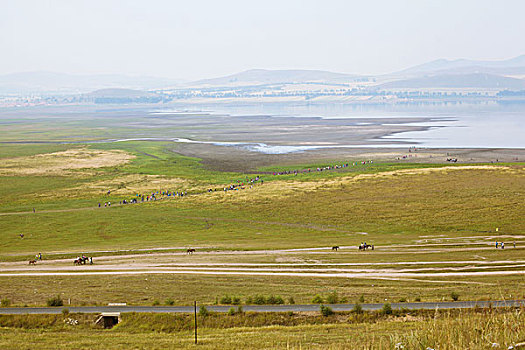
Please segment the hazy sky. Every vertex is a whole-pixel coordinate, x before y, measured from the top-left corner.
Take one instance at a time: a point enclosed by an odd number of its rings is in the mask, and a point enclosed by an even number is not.
[[[253,68],[282,69],[318,69],[349,73],[370,74],[390,72],[438,58],[505,59],[525,53],[525,1],[521,0],[410,0],[360,1],[340,0],[299,1],[293,0],[226,1],[124,0],[63,0],[50,1],[0,0],[0,74],[39,70],[73,73],[118,73],[188,79],[195,79],[223,75]]]

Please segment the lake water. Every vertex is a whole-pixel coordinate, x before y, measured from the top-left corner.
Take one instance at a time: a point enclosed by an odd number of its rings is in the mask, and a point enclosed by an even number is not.
[[[525,104],[501,104],[495,103],[473,104],[460,104],[412,105],[371,105],[348,105],[338,104],[304,105],[272,104],[249,106],[208,106],[199,110],[211,113],[237,115],[265,115],[275,118],[290,117],[305,118],[312,117],[326,119],[385,118],[392,119],[395,126],[395,118],[432,118],[430,122],[405,124],[403,125],[425,126],[428,130],[394,133],[377,140],[371,140],[372,144],[327,146],[297,145],[268,145],[264,143],[229,143],[221,145],[240,147],[263,153],[286,153],[333,147],[342,148],[369,147],[399,147],[415,146],[433,148],[525,148]],[[163,110],[159,113],[175,112]],[[220,145],[222,142],[209,142]]]

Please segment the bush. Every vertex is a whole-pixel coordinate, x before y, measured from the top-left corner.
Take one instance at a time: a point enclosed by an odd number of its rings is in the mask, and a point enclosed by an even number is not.
[[[231,307],[228,311],[227,315],[231,316],[235,315],[236,311],[235,312],[235,308]]]
[[[320,307],[320,311],[323,316],[329,316],[334,314],[333,310],[329,307],[321,304]]]
[[[246,304],[252,304],[253,302],[253,300],[251,296],[250,296],[246,298]]]
[[[318,294],[317,294],[313,297],[312,302],[312,303],[317,304],[322,304],[324,302],[322,297]]]
[[[165,304],[168,305],[172,306],[175,303],[173,299],[169,298],[165,300]]]
[[[399,302],[403,303],[407,301],[408,300],[404,297],[403,297],[399,299]]]
[[[240,297],[232,297],[232,303],[233,305],[237,305],[241,304],[241,300]]]
[[[266,302],[268,304],[284,304],[284,300],[279,296],[270,295],[267,299]]]
[[[391,303],[385,303],[383,306],[382,311],[380,311],[384,314],[388,314],[386,315],[392,314],[393,310],[392,312],[392,308],[390,304]]]
[[[3,307],[8,307],[12,304],[11,303],[10,299],[5,298],[0,301],[0,306]]]
[[[364,295],[361,295],[359,299],[359,303],[364,303],[365,301]]]
[[[329,304],[337,304],[339,302],[339,298],[337,293],[336,291],[332,291],[326,298],[326,302]]]
[[[62,310],[62,314],[65,316],[69,315],[70,312],[68,308],[63,308]]]
[[[266,304],[266,298],[264,296],[260,295],[256,295],[253,300],[253,303],[257,305],[261,305]]]
[[[291,295],[288,299],[288,304],[295,304],[295,301],[293,297]]]
[[[353,308],[352,311],[353,312],[357,314],[359,314],[363,313],[363,311],[362,307],[360,303],[356,303]]]
[[[152,305],[155,306],[161,305],[159,304],[161,303],[157,300],[155,300]]]
[[[451,295],[452,300],[454,301],[458,301],[459,299],[459,294],[455,292],[452,292]]]
[[[47,300],[46,304],[48,305],[46,306],[52,307],[63,306],[63,301],[59,295],[58,295],[55,297]]]
[[[415,302],[420,302],[421,300],[421,298],[420,297],[416,297],[415,300]]]
[[[231,304],[232,302],[232,300],[230,296],[226,295],[227,296],[223,296],[220,300],[220,303],[223,304]]]
[[[205,317],[209,315],[209,313],[208,309],[204,306],[202,306],[204,305],[200,306],[199,311],[199,315],[203,317]]]
[[[237,307],[237,311],[236,312],[240,314],[244,313],[243,307],[240,305]]]

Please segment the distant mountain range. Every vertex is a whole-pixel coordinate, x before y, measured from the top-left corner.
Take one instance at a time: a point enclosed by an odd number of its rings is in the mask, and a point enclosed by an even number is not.
[[[433,61],[390,74],[376,77],[372,76],[364,76],[315,70],[274,70],[254,69],[235,74],[217,78],[197,81],[186,84],[188,86],[239,86],[269,84],[302,83],[345,83],[368,82],[367,86],[371,87],[376,80],[375,87],[380,89],[399,88],[413,89],[422,88],[451,88],[494,89],[525,89],[525,54],[508,60],[492,61],[481,61],[461,59],[457,60],[448,60],[442,59]]]
[[[385,90],[390,89],[416,89],[447,88],[455,88],[498,89],[505,89],[518,90],[525,89],[525,80],[491,74],[479,73],[471,73],[467,74],[437,74],[403,80],[398,80],[378,85],[377,88]]]
[[[211,85],[215,86],[232,85],[246,85],[269,84],[292,83],[296,83],[313,82],[320,83],[324,82],[329,83],[340,83],[358,80],[363,78],[355,75],[316,70],[277,70],[253,69],[235,74],[222,77],[215,78],[196,81],[186,84],[191,86],[198,85]]]
[[[148,77],[117,75],[79,75],[45,72],[33,72],[9,74],[0,76],[0,93],[7,94],[47,93],[52,94],[84,94],[90,91],[105,89],[126,89],[146,91],[175,88],[180,89],[226,87],[243,87],[281,84],[345,84],[367,88],[387,89],[458,88],[483,89],[518,90],[525,89],[525,54],[508,60],[490,61],[482,61],[462,59],[454,60],[441,59],[415,66],[390,74],[379,76],[365,76],[316,70],[276,70],[254,69],[226,76],[185,83],[182,80]],[[139,96],[147,99],[152,96]]]
[[[82,75],[48,72],[25,72],[23,73],[15,73],[0,76],[0,93],[37,93],[42,92],[71,94],[69,93],[83,93],[99,89],[114,88],[123,88],[144,90],[164,88],[176,86],[182,82],[181,80],[166,79],[162,78],[137,76],[115,75]]]
[[[412,67],[392,74],[402,76],[428,74],[458,74],[477,73],[500,74],[525,74],[525,54],[511,59],[490,61],[472,60],[462,59],[452,60],[440,59]]]

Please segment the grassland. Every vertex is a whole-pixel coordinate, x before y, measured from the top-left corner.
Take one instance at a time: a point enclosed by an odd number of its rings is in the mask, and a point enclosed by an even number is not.
[[[269,156],[213,146],[144,141],[81,144],[0,144],[0,298],[16,306],[40,306],[56,294],[75,305],[104,305],[110,302],[125,302],[133,305],[215,303],[226,295],[239,297],[244,305],[255,295],[274,295],[308,304],[316,293],[324,297],[335,291],[341,300],[379,302],[450,300],[453,291],[463,300],[524,299],[525,279],[523,272],[525,167],[524,163],[500,163],[453,164],[436,161],[444,152],[420,154],[425,163],[394,161],[397,150],[369,158],[356,151],[345,157],[336,152],[319,156]],[[355,348],[393,348],[400,342],[406,349],[485,349],[497,343],[503,348],[525,339],[523,310],[477,311],[468,312],[418,313],[389,316],[374,314],[305,315],[263,314],[212,315],[202,321],[200,348],[307,348],[332,349]],[[17,349],[37,347],[41,349],[82,348],[126,349],[131,348],[188,348],[192,346],[191,319],[188,315],[123,315],[123,322],[111,331],[94,327],[90,315],[60,315],[56,316],[0,316],[0,348]],[[8,121],[2,141],[88,141],[121,137],[143,137],[146,120],[141,116],[126,116],[126,126],[120,120],[129,110],[103,121],[105,111],[97,112],[93,120],[56,115],[54,120],[41,121],[36,114]],[[119,201],[158,191],[185,191],[188,195],[129,205],[119,205]],[[213,132],[227,136],[229,131],[221,126],[196,127],[193,118],[183,117],[180,137]],[[282,175],[271,173],[350,163],[345,169]],[[94,266],[72,266],[71,259],[84,252],[96,258]],[[363,241],[376,245],[375,251],[359,252],[355,247]],[[40,251],[45,259],[30,267],[26,261]],[[151,135],[158,138],[175,129],[151,128]],[[63,323],[67,317],[80,320],[78,327]],[[494,241],[506,241],[507,249],[494,249]],[[259,174],[263,180],[252,185],[245,183]],[[240,190],[224,191],[225,186],[242,184]],[[183,254],[189,246],[198,249],[194,255]],[[329,249],[334,245],[342,247],[337,253]],[[109,209],[97,206],[111,201]],[[244,132],[244,123],[235,132]]]
[[[375,255],[290,253],[247,255],[206,255],[201,258],[208,262],[263,262],[304,261],[330,263],[353,262],[376,262],[471,260],[523,260],[522,250],[490,251],[494,240],[517,241],[520,248],[522,241],[524,207],[521,199],[525,189],[524,167],[520,164],[449,166],[441,164],[360,163],[342,160],[324,163],[281,165],[261,169],[263,184],[259,182],[242,190],[223,192],[223,187],[253,178],[254,174],[212,171],[195,158],[179,155],[174,143],[133,141],[103,144],[70,146],[2,145],[0,153],[8,161],[10,172],[16,172],[18,163],[22,173],[2,176],[0,215],[1,232],[0,255],[2,261],[24,261],[40,251],[46,259],[70,258],[87,251],[96,257],[110,254],[147,253],[147,249],[167,248],[176,253],[187,247],[197,247],[199,251],[246,251],[330,247],[334,245],[355,246],[365,240],[379,247]],[[415,298],[410,292],[416,285],[423,300],[439,300],[455,289],[465,298],[494,299],[511,295],[523,285],[523,278],[518,276],[501,276],[499,288],[493,288],[493,276],[479,276],[479,286],[457,283],[452,279],[443,279],[440,289],[426,281],[378,281],[332,278],[279,277],[191,276],[152,276],[147,279],[158,281],[151,286],[138,276],[49,277],[1,277],[0,294],[19,304],[42,304],[48,296],[58,292],[82,304],[99,304],[122,297],[115,290],[136,289],[125,298],[128,303],[146,304],[171,298],[180,303],[189,303],[193,294],[209,304],[222,294],[236,294],[245,297],[252,293],[293,295],[297,302],[308,302],[313,294],[336,290],[349,299],[363,294],[375,301]],[[63,173],[27,173],[26,168],[39,169],[41,159],[53,154],[62,155],[68,148],[87,158],[126,154],[124,163],[86,162],[84,166],[67,166],[67,161],[59,163]],[[131,205],[114,205],[137,194],[158,190],[188,191],[188,196]],[[350,162],[351,166],[342,170],[281,175],[267,174],[271,171],[314,168]],[[20,298],[12,292],[36,281],[33,293]],[[493,271],[520,270],[519,266],[505,265]],[[155,264],[183,263],[161,258],[155,258]],[[97,202],[114,202],[112,208],[97,208]],[[181,286],[177,295],[169,294],[172,285]],[[370,284],[386,287],[370,290]],[[485,268],[474,266],[472,271],[481,271]],[[207,188],[220,190],[208,193]],[[386,267],[397,273],[394,266]]]
[[[357,315],[346,313],[325,317],[309,314],[255,314],[245,313],[232,316],[221,315],[199,316],[199,348],[210,349],[236,348],[243,349],[363,349],[380,349],[389,348],[422,349],[430,348],[449,349],[489,349],[495,347],[507,348],[523,340],[525,335],[523,310],[478,310],[478,311],[435,313],[401,313],[391,316],[374,313]],[[0,347],[8,349],[25,349],[27,344],[43,349],[68,349],[72,348],[111,349],[146,348],[151,349],[194,348],[191,315],[169,315],[124,314],[119,325],[110,330],[97,329],[90,316],[72,314],[51,316],[0,316]],[[63,322],[69,319],[79,320],[79,325],[73,326]]]
[[[434,278],[423,278],[415,280],[369,279],[364,276],[360,278],[315,278],[303,276],[209,276],[195,274],[189,275],[159,275],[153,273],[139,276],[130,275],[90,276],[64,276],[0,277],[0,297],[10,300],[13,306],[45,306],[47,300],[59,294],[63,300],[70,301],[72,306],[107,305],[107,303],[126,303],[130,305],[148,305],[165,304],[170,299],[177,305],[189,305],[196,299],[202,304],[211,305],[219,302],[223,296],[238,296],[242,304],[246,304],[248,299],[257,295],[270,296],[281,296],[288,304],[291,297],[297,304],[310,304],[314,296],[318,294],[325,298],[334,291],[342,301],[355,302],[363,297],[366,302],[375,303],[407,301],[451,301],[451,292],[458,293],[460,300],[484,300],[525,299],[525,276],[488,276],[453,278],[441,278],[441,283],[436,283]]]
[[[125,249],[173,246],[196,246],[217,249],[273,249],[355,244],[361,240],[359,233],[365,232],[369,241],[384,244],[415,242],[421,236],[444,235],[451,237],[520,234],[523,230],[523,216],[525,212],[521,197],[525,190],[524,166],[515,165],[492,167],[476,166],[468,168],[429,166],[425,164],[394,165],[380,164],[352,167],[348,173],[338,171],[285,176],[263,175],[264,185],[246,186],[244,190],[224,192],[223,187],[255,176],[242,174],[209,172],[196,161],[166,151],[163,145],[146,143],[141,151],[157,158],[134,152],[137,158],[124,165],[108,168],[85,169],[77,176],[3,176],[1,194],[3,200],[0,208],[4,213],[28,211],[24,214],[0,216],[4,238],[0,246],[0,254],[63,251],[84,251],[102,249]],[[158,190],[187,191],[190,195],[184,198],[99,209],[96,204],[110,201],[114,204],[135,194]],[[137,146],[122,143],[121,148],[128,151]],[[205,193],[207,188],[216,188],[217,192]],[[27,239],[19,240],[18,233],[24,233]],[[36,215],[30,211],[36,207]]]

